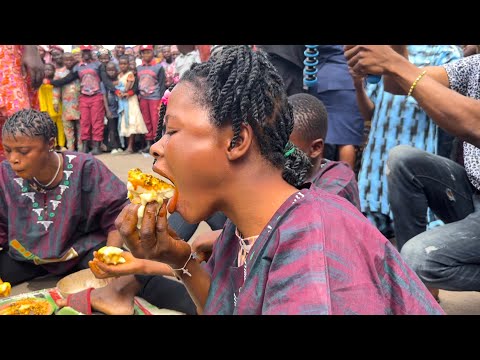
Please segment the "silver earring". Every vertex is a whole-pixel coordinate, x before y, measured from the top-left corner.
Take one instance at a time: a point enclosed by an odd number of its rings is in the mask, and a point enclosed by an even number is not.
[[[49,152],[53,152],[54,150],[55,149],[50,149]]]

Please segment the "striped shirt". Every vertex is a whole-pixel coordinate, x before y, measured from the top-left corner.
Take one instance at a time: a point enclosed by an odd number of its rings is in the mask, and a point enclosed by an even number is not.
[[[358,186],[356,179],[355,174],[348,164],[341,162],[331,161],[323,158],[322,162],[322,166],[318,172],[311,177],[308,181],[319,187],[323,190],[332,194],[338,195],[346,199],[360,210],[360,204]]]
[[[388,195],[387,177],[385,171],[389,150],[398,145],[408,145],[432,153],[437,153],[438,130],[437,126],[420,107],[414,98],[401,95],[394,95],[385,91],[382,81],[375,85],[368,85],[367,91],[375,106],[368,141],[363,154],[361,167],[358,178],[358,182],[362,212],[378,212],[391,217]],[[459,47],[452,45],[409,45],[408,49],[410,62],[420,67],[429,66],[439,66],[461,58],[462,53]]]
[[[206,267],[212,278],[204,313],[211,314],[443,314],[443,311],[414,272],[407,266],[395,248],[352,204],[338,196],[330,194],[316,187],[311,187],[292,194],[275,213],[254,243],[243,266],[237,267],[237,260],[240,247],[233,223],[228,219],[219,239],[215,242],[212,255]]]

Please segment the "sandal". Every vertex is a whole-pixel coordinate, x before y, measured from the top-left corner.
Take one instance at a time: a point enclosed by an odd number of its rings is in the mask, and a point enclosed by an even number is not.
[[[91,300],[91,291],[95,288],[89,288],[80,292],[68,295],[67,300],[67,306],[68,306],[86,315],[92,315]]]

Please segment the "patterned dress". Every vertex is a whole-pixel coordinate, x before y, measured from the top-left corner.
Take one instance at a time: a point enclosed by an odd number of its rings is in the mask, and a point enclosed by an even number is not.
[[[74,149],[75,140],[80,141],[80,126],[79,121],[80,117],[79,100],[81,87],[80,86],[80,80],[78,79],[61,87],[55,87],[53,91],[54,100],[54,104],[62,104],[62,121],[68,148],[70,149]],[[71,72],[65,67],[63,67],[55,70],[55,80],[63,78]],[[74,123],[73,121],[77,121],[79,123]]]
[[[107,233],[115,229],[114,222],[121,210],[128,203],[126,185],[108,169],[102,162],[87,154],[70,152],[58,154],[63,157],[63,179],[57,187],[44,193],[36,190],[34,184],[15,175],[9,163],[5,161],[0,164],[0,245],[14,260],[31,262],[42,266],[51,273],[61,274],[73,268],[87,252],[102,242],[106,241]]]
[[[54,88],[54,102],[61,102],[63,110],[62,115],[62,120],[67,120],[71,121],[80,119],[79,103],[80,89],[80,80],[78,79],[60,88]],[[65,67],[56,70],[55,75],[55,79],[60,79],[65,77],[71,71]]]
[[[289,197],[273,216],[254,243],[243,266],[236,267],[241,246],[235,234],[235,225],[228,219],[219,239],[215,242],[212,255],[206,267],[212,278],[204,313],[211,314],[443,314],[444,312],[417,276],[405,263],[397,251],[386,238],[382,236],[354,206],[344,199],[315,187],[297,192]]]
[[[55,111],[54,106],[54,100],[53,85],[49,84],[42,84],[39,89],[38,93],[40,105],[40,111],[47,112],[55,124],[57,128],[57,145],[61,147],[65,147],[65,136],[62,119],[62,107],[60,102],[58,108],[58,112]]]
[[[118,97],[118,103],[119,125],[118,123],[119,136],[128,137],[135,134],[145,134],[148,132],[141,112],[137,95],[133,94],[127,98],[122,98]],[[119,75],[118,79],[119,83],[116,87],[119,91],[126,92],[131,90],[135,77],[133,73],[130,71],[122,75]]]
[[[30,77],[28,74],[24,75],[22,71],[22,60],[24,48],[23,45],[0,45],[0,128],[2,127],[5,120],[14,113],[20,109],[29,108],[39,109],[39,103],[37,93],[31,85]],[[0,162],[3,156],[3,149],[0,137]]]

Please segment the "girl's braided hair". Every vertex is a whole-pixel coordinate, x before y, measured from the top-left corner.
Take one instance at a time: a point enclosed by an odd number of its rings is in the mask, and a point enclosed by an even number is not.
[[[42,137],[47,142],[52,138],[57,138],[57,128],[53,121],[50,117],[47,112],[42,112],[32,109],[23,109],[18,111],[8,118],[5,123],[2,130],[2,137],[11,136],[15,139],[15,135],[19,134],[31,137]]]
[[[210,119],[215,126],[220,127],[226,124],[231,124],[234,134],[230,146],[235,147],[241,130],[241,123],[249,124],[252,128],[262,155],[266,159],[277,168],[283,168],[283,178],[289,183],[297,187],[305,181],[308,171],[312,165],[306,154],[289,142],[289,138],[294,126],[292,109],[289,104],[283,81],[263,51],[254,51],[246,45],[226,47],[220,55],[205,63],[196,64],[184,74],[180,81],[192,84],[196,89],[194,101],[201,106],[205,107],[210,114]],[[165,115],[167,105],[161,104],[157,132],[155,142],[161,138],[163,130],[163,119]],[[174,84],[168,90],[173,90]]]

